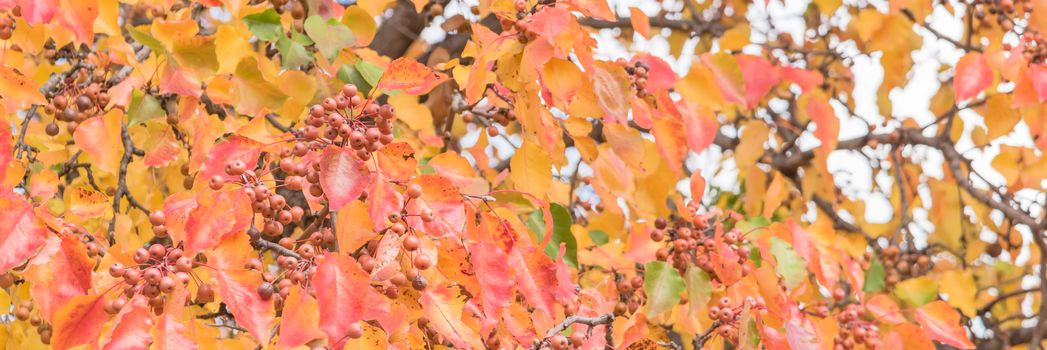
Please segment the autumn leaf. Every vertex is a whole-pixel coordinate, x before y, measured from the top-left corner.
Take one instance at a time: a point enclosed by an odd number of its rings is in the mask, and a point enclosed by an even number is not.
[[[325,337],[325,333],[318,328],[319,320],[319,308],[317,300],[304,291],[300,286],[292,287],[284,304],[280,330],[277,346],[284,348],[291,348],[303,345],[315,339],[321,339]]]
[[[211,148],[199,172],[196,176],[196,182],[202,186],[207,186],[207,181],[216,176],[226,182],[233,181],[238,178],[225,172],[226,166],[233,162],[239,162],[243,164],[248,168],[252,168],[257,164],[257,160],[261,151],[261,143],[238,135],[234,135],[218,143]]]
[[[650,24],[649,19],[643,11],[636,7],[630,7],[630,21],[634,29],[641,35],[646,38],[650,38]]]
[[[434,71],[429,67],[410,58],[399,58],[390,63],[379,80],[376,88],[385,91],[402,90],[407,93],[413,95],[419,95],[426,94],[436,86],[449,79],[447,75]]]
[[[960,58],[955,67],[955,75],[953,79],[953,87],[955,91],[956,101],[964,101],[977,95],[989,86],[993,81],[993,74],[991,69],[981,54],[975,53],[970,53]]]
[[[123,114],[119,109],[114,109],[102,116],[90,118],[79,125],[73,135],[76,145],[79,147],[95,161],[99,169],[106,172],[116,174],[124,152],[124,146],[121,131]]]
[[[32,104],[43,104],[45,101],[43,94],[40,93],[38,85],[18,71],[5,65],[0,65],[0,90],[4,91],[3,99],[8,108],[25,106]]]
[[[274,321],[274,316],[272,312],[272,302],[261,297],[257,291],[262,279],[259,274],[244,270],[236,271],[218,271],[217,276],[218,287],[222,300],[227,306],[239,325],[248,331],[259,343],[267,344],[271,336],[270,329]]]
[[[478,280],[483,291],[482,298],[484,311],[487,317],[497,317],[501,314],[501,310],[508,306],[514,293],[514,285],[510,277],[509,261],[504,251],[489,242],[481,241],[470,246],[471,261],[477,274]]]
[[[149,333],[150,329],[154,326],[155,322],[149,312],[147,301],[144,296],[138,296],[129,301],[116,317],[115,325],[112,329],[108,339],[102,347],[102,350],[143,349],[147,349],[152,339]]]
[[[917,309],[914,314],[916,320],[933,340],[941,342],[959,349],[974,349],[975,345],[970,341],[960,322],[961,318],[959,313],[943,301],[934,301]]]
[[[350,150],[334,147],[328,147],[324,151],[320,161],[320,184],[332,210],[338,210],[350,202],[357,199],[364,191],[367,185],[369,177],[368,170],[365,164],[353,155]]]
[[[462,320],[465,316],[463,312],[464,300],[456,296],[452,290],[441,286],[435,286],[423,292],[420,299],[423,310],[434,330],[460,349],[485,349],[481,342],[479,334]]]
[[[317,304],[319,308],[319,327],[327,336],[328,342],[338,348],[346,341],[349,327],[363,318],[366,309],[375,305],[364,305],[376,299],[371,295],[375,293],[368,284],[370,280],[369,275],[360,268],[359,264],[344,255],[332,253],[328,253],[318,260],[316,274],[312,276],[312,284],[329,287],[316,290]],[[384,298],[382,295],[376,298]]]
[[[653,261],[646,264],[644,270],[644,291],[648,297],[647,312],[647,317],[653,317],[663,313],[671,309],[679,301],[681,294],[685,289],[685,284],[684,280],[674,268],[662,261]]]
[[[109,316],[103,309],[105,300],[102,294],[84,295],[76,297],[63,304],[61,308],[57,310],[54,317],[52,345],[53,349],[68,349],[95,340]]]
[[[21,196],[5,188],[0,188],[0,228],[0,249],[8,253],[0,255],[0,271],[6,271],[20,264],[33,256],[44,243],[47,236],[47,230],[43,223],[34,213],[30,204]]]

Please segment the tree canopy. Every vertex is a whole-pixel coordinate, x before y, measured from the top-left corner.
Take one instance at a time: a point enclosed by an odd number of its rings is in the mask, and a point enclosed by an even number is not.
[[[476,0],[0,0],[0,169],[0,343],[11,349],[658,349],[1038,349],[1047,333],[1047,243],[1043,189],[1047,168],[1047,65],[1047,0],[736,1]]]

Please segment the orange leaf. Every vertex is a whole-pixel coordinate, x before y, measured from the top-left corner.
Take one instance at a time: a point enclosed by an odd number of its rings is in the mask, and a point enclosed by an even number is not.
[[[510,277],[508,259],[504,251],[489,241],[480,241],[469,246],[470,258],[482,290],[482,302],[484,313],[488,318],[499,317],[503,309],[509,305],[515,293],[513,283]]]
[[[376,88],[386,91],[401,90],[412,95],[419,95],[426,94],[436,86],[450,78],[443,73],[435,72],[429,67],[410,58],[401,57],[391,62],[383,74]]]
[[[429,325],[438,333],[453,344],[456,348],[465,349],[484,349],[479,335],[476,331],[464,322],[464,302],[461,297],[456,296],[454,291],[442,286],[432,286],[423,292],[420,301],[424,312],[429,321]]]
[[[915,311],[915,319],[932,340],[938,341],[956,348],[963,349],[974,349],[975,346],[968,337],[961,323],[961,317],[958,311],[954,309],[943,301],[939,300],[926,304]]]
[[[690,178],[690,187],[691,201],[694,203],[700,203],[703,196],[705,190],[706,182],[705,178],[700,174],[700,169],[696,169],[692,174]]]
[[[224,169],[227,164],[234,161],[239,161],[246,165],[248,169],[253,169],[257,163],[260,152],[261,144],[258,142],[238,135],[234,135],[211,148],[208,152],[200,171],[196,176],[196,184],[205,183],[216,175],[227,182],[239,178],[227,174]]]
[[[65,239],[51,238],[39,254],[31,260],[24,276],[30,283],[30,294],[39,305],[40,313],[47,319],[51,319],[56,310],[73,298],[88,294],[92,286],[91,273],[94,263],[88,256],[84,245],[79,239],[68,235]]]
[[[150,314],[146,298],[140,295],[129,301],[126,306],[122,309],[118,316],[108,341],[104,345],[102,350],[147,349],[152,339],[149,333],[149,331],[155,323]]]
[[[97,339],[102,327],[108,319],[108,315],[104,310],[105,301],[102,294],[79,296],[68,301],[55,314],[53,321],[53,335],[50,343],[54,349],[67,349]]]
[[[977,95],[991,84],[993,80],[993,76],[992,71],[985,59],[981,54],[972,52],[960,58],[955,67],[955,75],[953,80],[953,84],[955,92],[955,98],[957,102],[966,100]]]
[[[316,300],[298,286],[292,286],[283,307],[279,336],[278,347],[285,348],[292,348],[303,345],[316,339],[323,339],[326,335],[318,328],[319,308]]]
[[[32,256],[44,243],[47,236],[47,231],[42,221],[34,213],[30,204],[21,196],[8,189],[0,188],[0,251],[6,252],[0,255],[0,271],[6,271],[20,264]]]
[[[4,91],[3,98],[8,107],[13,109],[25,106],[31,104],[46,104],[44,96],[39,90],[39,86],[21,73],[10,68],[4,65],[0,65],[0,91]]]
[[[256,272],[247,270],[227,270],[218,272],[217,279],[221,298],[235,318],[237,324],[246,329],[260,344],[267,344],[270,337],[270,329],[274,318],[271,300],[263,300],[256,289],[262,282],[261,275]]]
[[[185,253],[195,253],[213,247],[229,235],[246,230],[251,221],[252,216],[251,201],[242,190],[228,190],[220,192],[210,192],[197,198],[197,205],[189,213],[185,226],[186,240]]]
[[[754,108],[770,91],[780,80],[780,74],[776,67],[772,66],[766,59],[760,56],[746,55],[736,55],[735,57],[740,69],[744,80],[745,94],[745,100],[747,108]]]
[[[627,115],[631,106],[630,100],[634,97],[630,85],[627,73],[619,66],[606,62],[598,62],[595,68],[591,75],[593,89],[598,98],[597,101],[599,105],[605,113],[604,121],[615,121],[621,123],[627,123]]]
[[[99,12],[98,4],[96,0],[62,0],[61,8],[59,12],[59,21],[76,35],[76,41],[79,43],[92,43],[94,34],[94,22]]]
[[[641,35],[646,38],[650,38],[650,21],[647,15],[643,11],[636,7],[630,7],[630,21],[634,30]]]
[[[123,114],[120,110],[114,109],[102,116],[93,117],[80,124],[74,132],[74,141],[82,150],[94,159],[99,169],[116,175],[119,169],[119,165],[124,149],[121,137],[121,126]]]
[[[336,348],[342,348],[347,338],[349,327],[364,318],[366,314],[370,314],[369,310],[377,308],[388,308],[387,298],[380,294],[370,287],[370,278],[362,269],[359,264],[346,255],[334,253],[328,253],[317,260],[316,272],[311,281],[314,286],[324,286],[316,289],[316,297],[319,308],[319,327],[327,336],[328,344]]]
[[[824,94],[816,90],[802,95],[799,102],[801,110],[806,116],[816,124],[816,129],[813,134],[821,141],[821,149],[828,151],[835,149],[838,142],[840,123],[833,109]]]

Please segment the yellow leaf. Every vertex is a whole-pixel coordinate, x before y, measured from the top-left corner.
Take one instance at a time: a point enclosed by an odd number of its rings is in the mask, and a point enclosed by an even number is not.
[[[949,270],[944,273],[941,278],[941,292],[945,293],[948,297],[948,304],[959,309],[965,315],[969,317],[974,317],[977,307],[976,298],[978,287],[975,282],[973,274],[968,271]]]
[[[530,193],[540,198],[545,198],[552,180],[551,174],[552,164],[548,154],[539,146],[531,142],[525,141],[512,157],[510,161],[511,172],[510,177],[514,184],[514,188],[520,191]]]
[[[552,94],[557,106],[566,106],[585,82],[583,74],[575,64],[569,61],[561,59],[553,58],[548,61],[542,68],[542,79]]]
[[[360,6],[349,6],[343,14],[341,22],[349,27],[356,40],[356,45],[361,46],[365,46],[371,43],[377,30],[377,26],[373,16]]]
[[[731,51],[739,51],[744,47],[750,43],[750,28],[748,23],[741,23],[725,32],[723,36],[720,39],[719,43],[722,50]]]
[[[716,84],[712,71],[706,67],[699,64],[694,64],[688,74],[677,82],[676,89],[685,99],[692,101],[715,111],[719,111],[725,103],[724,99],[719,89]]]
[[[262,108],[267,108],[271,110],[279,108],[288,97],[274,84],[266,80],[260,69],[258,59],[254,57],[248,56],[241,60],[236,69],[236,80],[239,91],[239,100],[237,106],[237,111],[242,114],[255,115],[259,113]]]
[[[234,72],[238,64],[244,56],[251,54],[253,50],[250,44],[247,40],[251,35],[243,26],[238,26],[230,24],[219,25],[215,37],[215,50],[218,61],[218,68],[217,73],[222,74],[230,74]]]
[[[1021,118],[1019,111],[1011,107],[1011,99],[1009,94],[995,94],[990,96],[982,113],[988,130],[987,140],[992,140],[1010,133]]]
[[[44,104],[45,102],[43,94],[39,92],[39,86],[35,83],[19,72],[5,65],[0,65],[0,91],[3,91],[2,98],[9,109],[14,110],[30,104]]]
[[[419,103],[417,96],[406,94],[399,94],[389,98],[389,103],[392,104],[397,112],[397,120],[404,122],[412,130],[419,131],[434,132],[434,128],[433,124],[431,111],[425,106]]]

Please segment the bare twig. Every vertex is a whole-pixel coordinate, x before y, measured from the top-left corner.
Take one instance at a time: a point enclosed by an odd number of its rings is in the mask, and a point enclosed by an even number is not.
[[[613,337],[611,325],[614,320],[614,316],[612,313],[591,317],[585,317],[576,315],[568,317],[554,327],[548,330],[542,339],[529,349],[536,350],[548,343],[548,339],[555,336],[574,324],[581,324],[593,327],[600,325],[606,325],[605,336],[607,349],[614,349],[613,342]]]

